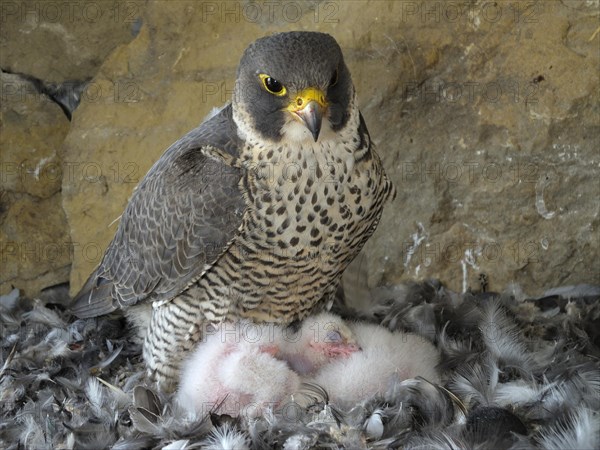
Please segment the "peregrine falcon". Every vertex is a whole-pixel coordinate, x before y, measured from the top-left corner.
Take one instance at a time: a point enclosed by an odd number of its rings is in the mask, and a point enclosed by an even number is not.
[[[245,50],[239,66],[232,101],[166,150],[136,188],[122,216],[117,231],[98,266],[74,300],[71,311],[80,318],[94,317],[122,309],[135,324],[142,324],[145,334],[143,355],[151,375],[163,389],[172,389],[183,357],[200,340],[205,325],[244,317],[256,322],[293,323],[322,308],[335,295],[342,273],[377,227],[385,201],[395,192],[383,169],[358,106],[355,90],[339,45],[331,35],[314,32],[286,32],[258,39]]]

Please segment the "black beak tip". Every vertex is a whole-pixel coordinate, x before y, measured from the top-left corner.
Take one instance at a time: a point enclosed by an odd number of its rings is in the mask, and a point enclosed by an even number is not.
[[[320,132],[320,128],[318,129],[311,130],[311,133],[313,137],[315,143],[316,141],[317,143]]]

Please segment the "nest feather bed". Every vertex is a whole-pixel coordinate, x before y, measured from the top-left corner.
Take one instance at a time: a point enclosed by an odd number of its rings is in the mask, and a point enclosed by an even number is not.
[[[8,449],[148,449],[216,449],[405,448],[456,449],[460,448],[573,449],[600,448],[600,287],[584,285],[552,289],[540,298],[529,298],[514,287],[501,295],[486,293],[455,294],[435,280],[412,284],[376,288],[369,293],[373,300],[368,310],[358,312],[337,301],[332,311],[348,320],[368,321],[389,329],[416,333],[432,341],[441,353],[441,384],[433,384],[421,378],[392,382],[385,391],[352,405],[335,405],[318,386],[307,386],[307,401],[292,418],[277,410],[267,410],[259,417],[245,418],[209,413],[199,417],[183,412],[170,395],[157,392],[146,380],[140,345],[123,318],[112,316],[76,321],[69,313],[66,287],[53,288],[36,299],[21,298],[16,290],[0,298],[1,339],[0,382],[0,447]]]

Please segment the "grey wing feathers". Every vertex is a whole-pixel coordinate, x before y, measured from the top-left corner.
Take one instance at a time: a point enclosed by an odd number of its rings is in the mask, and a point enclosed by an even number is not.
[[[118,229],[101,262],[72,303],[71,310],[79,318],[92,317],[108,313],[122,306],[129,306],[144,300],[156,301],[169,300],[179,293],[209,265],[215,261],[235,234],[240,225],[245,206],[238,184],[241,176],[240,169],[227,165],[221,160],[206,156],[200,149],[214,147],[235,158],[239,144],[231,116],[231,106],[227,107],[173,144],[154,165],[136,189],[120,221]]]

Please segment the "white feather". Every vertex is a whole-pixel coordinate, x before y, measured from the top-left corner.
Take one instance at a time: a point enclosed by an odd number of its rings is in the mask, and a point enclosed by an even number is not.
[[[315,437],[302,434],[296,434],[287,438],[283,445],[283,450],[307,450],[313,447],[315,442]]]
[[[494,399],[500,406],[517,405],[535,401],[537,400],[542,390],[538,385],[521,380],[499,384],[494,395]]]
[[[498,360],[508,364],[523,368],[531,367],[532,359],[526,347],[520,340],[521,337],[517,328],[507,316],[505,312],[499,304],[491,302],[483,307],[483,316],[480,327],[484,343],[491,354]]]
[[[228,424],[226,424],[218,428],[213,429],[208,437],[203,442],[202,448],[206,450],[245,450],[250,448],[249,443],[248,435],[235,429]]]
[[[581,408],[568,418],[567,423],[557,423],[555,427],[543,429],[541,433],[540,444],[540,448],[568,450],[569,449],[596,449],[600,447],[600,419],[598,413],[585,408]]]
[[[22,431],[20,437],[20,442],[22,442],[26,448],[47,448],[47,445],[42,445],[46,443],[43,431],[41,427],[36,421],[34,415],[26,415],[24,418],[24,422]]]
[[[451,390],[468,404],[481,404],[488,405],[492,403],[493,395],[498,385],[499,373],[498,367],[490,357],[484,364],[478,364],[472,365],[455,374],[450,383]]]
[[[92,377],[87,380],[85,388],[85,392],[90,404],[96,415],[100,416],[103,412],[102,410],[102,406],[104,402],[104,395],[103,388],[96,378]]]

